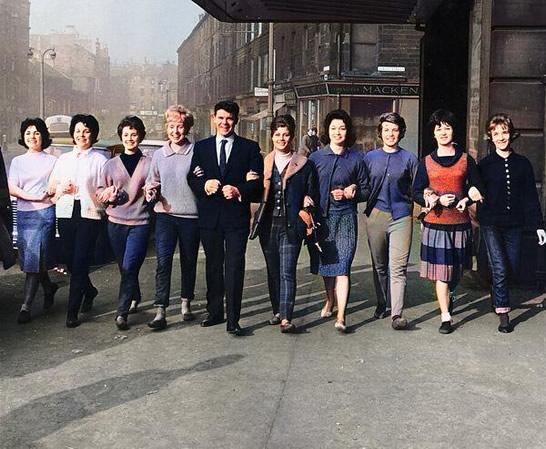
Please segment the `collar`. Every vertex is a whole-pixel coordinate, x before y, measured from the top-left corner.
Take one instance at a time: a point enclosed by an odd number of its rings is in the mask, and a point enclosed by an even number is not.
[[[344,152],[342,154],[338,154],[334,153],[330,145],[328,144],[325,148],[325,153],[329,155],[337,156],[346,158],[347,156],[348,158],[349,150],[350,150],[349,148],[345,148]]]
[[[178,152],[174,151],[171,146],[171,142],[166,142],[163,148],[163,152],[165,157],[167,157],[171,156],[175,154],[184,155],[188,155],[191,150],[192,146],[191,142],[187,141],[183,146],[182,144],[181,150]]]
[[[230,142],[232,145],[235,139],[235,133],[233,133],[229,136],[222,136],[217,134],[215,137],[217,147],[220,145],[222,140],[227,140],[229,144]]]
[[[77,158],[82,158],[89,157],[89,155],[93,152],[94,148],[95,147],[90,147],[89,149],[85,150],[80,150],[76,145],[75,147],[74,145],[72,154]]]

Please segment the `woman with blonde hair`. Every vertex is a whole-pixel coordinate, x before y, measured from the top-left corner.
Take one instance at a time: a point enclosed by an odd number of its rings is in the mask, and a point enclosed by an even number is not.
[[[195,318],[191,310],[191,302],[194,298],[194,293],[199,242],[199,232],[197,220],[197,207],[195,197],[187,182],[187,178],[193,154],[193,143],[187,138],[194,122],[193,115],[182,105],[169,106],[165,113],[166,129],[168,140],[163,147],[154,153],[150,170],[145,189],[147,201],[155,202],[156,221],[155,238],[157,262],[156,271],[156,291],[154,304],[157,308],[155,317],[148,325],[151,329],[162,330],[167,326],[166,310],[170,303],[169,299],[173,258],[178,243],[180,251],[181,287],[180,300],[182,319],[189,322]]]

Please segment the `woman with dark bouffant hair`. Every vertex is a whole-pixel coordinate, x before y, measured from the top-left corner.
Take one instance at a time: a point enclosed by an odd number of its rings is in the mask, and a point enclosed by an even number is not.
[[[509,319],[510,306],[508,286],[509,275],[518,275],[521,253],[521,245],[524,225],[536,230],[539,245],[543,246],[546,242],[543,217],[536,189],[534,172],[530,161],[524,156],[515,152],[511,144],[519,136],[510,117],[502,113],[492,114],[486,124],[486,135],[494,151],[479,162],[478,166],[484,187],[484,198],[482,203],[478,205],[478,217],[480,224],[480,233],[486,248],[492,275],[492,299],[495,312],[499,318],[498,331],[502,333],[512,332],[513,327]]]
[[[264,191],[261,203],[256,215],[251,237],[258,235],[266,261],[270,301],[272,305],[273,315],[269,321],[270,325],[280,325],[281,333],[292,333],[296,331],[296,327],[292,320],[296,291],[296,274],[297,262],[303,241],[307,233],[307,226],[299,215],[301,209],[315,205],[318,197],[317,177],[314,165],[305,157],[294,152],[293,143],[295,135],[295,122],[291,115],[282,115],[274,118],[270,127],[273,146],[273,151],[267,155],[264,161]]]
[[[97,198],[101,204],[105,205],[108,218],[108,232],[113,251],[119,267],[121,278],[118,299],[118,305],[115,321],[117,328],[121,330],[128,330],[128,316],[132,299],[141,297],[138,275],[146,255],[149,233],[150,209],[145,197],[144,187],[151,163],[151,158],[145,157],[139,147],[146,134],[144,123],[138,116],[127,116],[119,123],[117,131],[124,148],[123,153],[107,161],[102,170],[100,183],[97,192]]]
[[[319,230],[322,252],[318,253],[310,246],[312,258],[312,272],[323,276],[327,296],[326,303],[320,314],[323,318],[332,316],[334,304],[337,304],[337,314],[335,328],[341,332],[346,332],[346,320],[345,313],[350,291],[350,271],[356,250],[357,240],[357,203],[368,200],[369,192],[368,181],[362,155],[355,149],[351,148],[356,141],[352,120],[348,113],[342,110],[335,110],[328,113],[324,121],[322,140],[326,146],[311,154],[309,159],[317,167],[320,196],[319,212],[321,224]]]
[[[51,142],[48,130],[43,120],[39,118],[27,118],[21,123],[19,144],[27,149],[26,153],[13,159],[10,167],[8,183],[10,194],[17,198],[17,243],[21,270],[26,273],[23,302],[16,322],[21,324],[31,322],[31,306],[40,284],[44,291],[44,310],[52,307],[55,293],[58,286],[50,281],[48,274],[48,259],[51,243],[54,237],[55,225],[55,208],[47,192],[48,186],[48,179],[57,159],[43,151]]]
[[[437,143],[437,149],[420,161],[413,187],[413,200],[428,210],[423,219],[423,229],[421,247],[421,263],[420,276],[435,282],[436,292],[441,314],[441,325],[438,332],[448,334],[453,331],[451,315],[453,307],[453,293],[462,276],[464,270],[471,267],[472,250],[471,239],[471,226],[468,208],[472,201],[480,201],[482,188],[476,162],[455,143],[456,120],[453,113],[447,110],[439,109],[432,114],[429,120],[429,127]]]
[[[71,276],[70,283],[66,326],[71,328],[80,326],[79,313],[91,312],[94,299],[98,294],[89,277],[89,271],[98,234],[101,228],[101,220],[104,215],[104,207],[96,200],[96,192],[102,168],[108,159],[102,151],[93,148],[93,144],[98,141],[99,125],[94,115],[78,114],[71,119],[70,132],[75,145],[72,151],[60,156],[50,177],[49,190],[56,205],[59,232],[66,263]]]

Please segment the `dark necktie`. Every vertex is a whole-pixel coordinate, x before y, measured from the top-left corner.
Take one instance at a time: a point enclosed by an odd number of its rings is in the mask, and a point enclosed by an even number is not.
[[[221,141],[220,154],[219,167],[221,176],[223,177],[225,173],[226,169],[226,145],[228,141],[228,140],[224,139]]]

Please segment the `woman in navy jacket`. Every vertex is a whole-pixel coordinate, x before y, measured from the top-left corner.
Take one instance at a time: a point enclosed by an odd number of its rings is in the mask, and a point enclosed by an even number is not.
[[[546,243],[543,218],[535,184],[535,178],[531,164],[525,156],[515,153],[511,146],[512,142],[519,136],[510,117],[503,113],[491,115],[486,124],[487,137],[496,150],[480,161],[478,166],[485,189],[483,202],[477,210],[480,223],[480,232],[486,247],[492,274],[492,298],[495,311],[499,317],[500,323],[498,328],[499,332],[508,333],[513,330],[508,314],[510,310],[508,290],[508,275],[517,273],[521,252],[521,244],[524,226],[533,227],[537,233],[539,245]]]
[[[256,218],[251,236],[259,235],[260,243],[265,257],[267,268],[269,293],[274,316],[268,322],[273,325],[279,324],[282,333],[291,333],[297,330],[292,320],[296,289],[296,268],[302,242],[306,235],[306,225],[298,215],[302,208],[314,205],[318,195],[316,174],[313,164],[305,157],[295,153],[292,145],[295,134],[295,120],[289,115],[283,115],[274,118],[270,126],[274,150],[264,159],[264,194]]]

